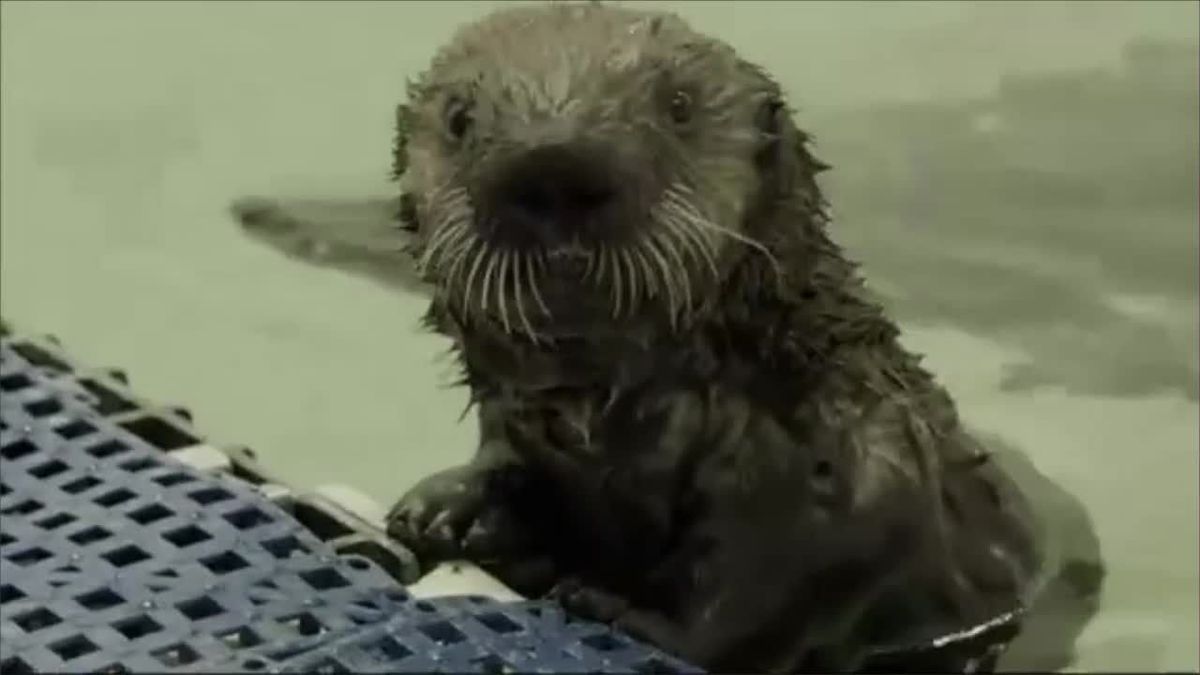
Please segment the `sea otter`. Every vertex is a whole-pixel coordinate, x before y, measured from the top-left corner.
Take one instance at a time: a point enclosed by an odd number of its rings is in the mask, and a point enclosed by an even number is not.
[[[898,341],[900,331],[868,293],[854,264],[830,238],[830,218],[816,176],[824,170],[774,79],[722,42],[696,32],[676,15],[597,4],[554,4],[505,8],[461,29],[410,88],[398,112],[393,165],[402,192],[392,227],[360,227],[369,241],[405,242],[416,267],[402,261],[396,245],[364,263],[374,274],[402,278],[414,268],[432,297],[426,324],[451,339],[480,421],[480,445],[471,463],[426,478],[401,498],[389,514],[388,531],[429,563],[466,557],[527,596],[552,595],[578,614],[613,624],[708,669],[723,671],[844,671],[892,668],[965,671],[988,666],[995,652],[917,651],[945,635],[1013,631],[1038,577],[1042,556],[1037,522],[1021,492],[962,425],[950,396]],[[271,217],[267,206],[242,206],[242,217],[257,235],[303,244],[304,229]]]

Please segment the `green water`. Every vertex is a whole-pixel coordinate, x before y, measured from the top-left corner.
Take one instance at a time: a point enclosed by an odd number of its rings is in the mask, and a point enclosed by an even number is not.
[[[1079,640],[1078,670],[1197,670],[1198,539],[1197,266],[1198,104],[1195,53],[1200,14],[1195,3],[771,3],[670,2],[701,29],[720,35],[779,76],[834,169],[826,179],[840,234],[905,327],[908,344],[925,353],[973,425],[1019,448],[1090,511],[1110,570],[1100,612]],[[486,11],[482,3],[4,3],[2,7],[0,294],[3,314],[23,327],[56,334],[85,362],[125,367],[141,393],[161,401],[186,403],[212,436],[253,446],[269,465],[299,486],[345,482],[387,503],[419,476],[468,456],[475,430],[457,423],[466,393],[446,387],[449,365],[436,359],[446,344],[416,328],[423,302],[353,278],[306,268],[244,241],[222,211],[231,198],[248,193],[366,195],[385,191],[392,104],[456,24]],[[1149,39],[1179,42],[1184,52],[1156,51]]]

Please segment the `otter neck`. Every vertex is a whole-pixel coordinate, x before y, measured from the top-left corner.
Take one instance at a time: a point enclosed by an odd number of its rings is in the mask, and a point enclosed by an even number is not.
[[[563,394],[635,389],[658,381],[679,381],[710,377],[715,373],[719,358],[708,331],[700,327],[681,333],[658,332],[631,327],[629,331],[562,339],[536,345],[485,329],[477,330],[465,325],[452,334],[461,357],[467,382],[473,389],[498,390],[517,396],[553,393]]]
[[[770,381],[776,395],[801,396],[829,361],[849,351],[898,349],[895,325],[883,318],[877,306],[863,299],[854,284],[842,283],[830,286],[821,282],[835,277],[822,277],[784,296],[757,286],[747,298],[731,291],[724,311],[677,333],[634,329],[581,338],[561,339],[551,344],[534,345],[493,330],[452,323],[434,328],[454,340],[464,372],[464,379],[477,399],[493,394],[519,398],[553,396],[600,397],[647,388],[656,390],[720,384],[740,388],[757,388],[755,382]]]

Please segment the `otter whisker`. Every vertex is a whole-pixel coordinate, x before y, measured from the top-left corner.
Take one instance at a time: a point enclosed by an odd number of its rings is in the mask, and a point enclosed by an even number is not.
[[[694,208],[684,206],[679,197],[673,189],[668,189],[653,211],[654,215],[664,228],[672,230],[672,234],[677,237],[686,236],[689,246],[700,246],[707,254],[711,254],[715,251],[712,239],[707,233],[701,233],[697,227],[693,226],[689,223],[700,215]]]
[[[666,240],[666,236],[661,229],[651,233],[651,238],[655,240],[673,261],[676,265],[673,279],[678,285],[684,296],[684,304],[682,309],[686,312],[692,307],[691,285],[690,278],[686,270],[686,266],[681,254]]]
[[[657,240],[647,237],[646,242],[646,249],[652,256],[660,273],[658,277],[662,282],[668,297],[668,304],[671,324],[674,327],[678,310],[674,285],[674,278],[665,257],[659,247]]]
[[[606,259],[607,247],[604,245],[600,245],[597,251],[593,252],[589,255],[589,264],[584,277],[585,281],[590,276],[594,276],[593,280],[596,285],[600,285],[604,277],[604,263]],[[594,259],[595,263],[594,268],[591,264]]]
[[[672,206],[680,212],[686,217],[697,219],[701,219],[704,217],[692,200],[688,195],[692,194],[690,189],[678,184],[664,190],[662,198],[663,203]]]
[[[473,235],[469,235],[460,246],[456,247],[453,252],[453,261],[444,280],[444,284],[446,288],[451,289],[455,287],[469,257],[470,251],[479,242],[478,238]]]
[[[546,317],[551,317],[551,312],[541,294],[535,273],[534,266],[535,262],[533,257],[528,257],[526,266],[527,276],[533,296]],[[545,264],[540,255],[536,256],[538,264]]]
[[[436,265],[438,257],[445,248],[452,245],[468,233],[468,222],[464,220],[457,220],[441,227],[431,240],[426,250],[417,263],[423,270]]]
[[[447,251],[452,250],[465,238],[471,233],[471,224],[470,219],[465,217],[451,222],[442,228],[435,237],[435,241],[431,243],[431,248],[434,248],[434,243],[440,250]]]
[[[466,189],[459,187],[443,190],[439,195],[437,200],[440,210],[446,213],[456,213],[464,217],[470,210],[469,206],[470,200],[469,195]]]
[[[613,283],[611,288],[611,292],[613,300],[613,318],[619,317],[622,309],[622,300],[623,296],[622,289],[622,270],[620,266],[620,257],[623,249],[612,249],[610,258],[612,266],[613,276]]]
[[[469,213],[464,215],[460,222],[458,229],[458,233],[447,241],[445,248],[448,250],[452,250],[466,240],[470,238],[474,235],[473,218]]]
[[[465,194],[457,192],[448,197],[435,196],[431,208],[436,215],[432,218],[431,224],[434,232],[453,222],[461,220],[470,210]]]
[[[498,255],[499,261],[499,267],[497,273],[497,287],[496,292],[501,321],[506,333],[511,333],[511,327],[508,315],[505,286],[508,276],[509,262],[513,253],[507,250],[502,252]]]
[[[586,281],[592,274],[596,264],[596,259],[597,257],[595,252],[591,250],[588,250],[584,269],[581,276],[582,281]]]
[[[447,272],[443,279],[443,283],[448,287],[454,286],[457,274],[461,269],[471,249],[478,241],[468,228],[467,233],[446,255],[448,266]]]
[[[638,271],[633,262],[631,251],[627,248],[621,249],[621,259],[628,274],[629,306],[629,310],[631,314],[637,311],[640,299]]]
[[[698,226],[705,228],[740,242],[754,249],[762,254],[771,264],[773,269],[777,276],[783,276],[782,268],[779,262],[772,252],[762,243],[752,238],[717,224],[708,219],[696,220]]]
[[[705,217],[682,192],[691,192],[686,187],[677,189],[668,189],[664,191],[663,198],[676,206],[687,215],[689,222],[698,227],[729,238],[748,246],[763,254],[772,265],[776,274],[782,276],[782,269],[777,259],[764,244],[750,237],[713,222],[710,218]]]
[[[444,187],[435,191],[436,216],[433,220],[433,233],[424,247],[424,251],[418,259],[418,267],[422,270],[428,269],[447,247],[452,247],[463,237],[469,233],[472,215],[466,190],[460,188],[448,189]]]
[[[538,337],[529,320],[524,307],[524,294],[521,279],[521,272],[524,267],[523,262],[530,259],[523,252],[518,251],[514,254],[515,258],[513,265],[513,292],[518,316],[524,328],[527,335],[534,343],[538,343]]]
[[[686,249],[693,253],[693,258],[697,254],[701,257],[715,280],[720,277],[713,250],[711,240],[703,236],[696,228],[688,227],[675,218],[666,217],[664,221],[670,229],[677,231],[679,235],[685,238],[692,243]]]
[[[479,306],[481,311],[486,313],[489,305],[490,290],[497,262],[497,260],[500,256],[494,250],[489,252],[488,258],[488,262],[483,274]]]
[[[462,295],[463,305],[469,308],[473,306],[471,299],[471,294],[476,276],[480,269],[483,259],[488,256],[489,247],[481,241],[472,263]]]
[[[639,238],[632,250],[633,255],[638,263],[646,290],[646,293],[649,298],[657,297],[657,287],[656,276],[646,256],[645,249],[646,245],[643,239]]]
[[[429,193],[429,202],[436,213],[447,214],[462,210],[467,200],[467,194],[465,190],[460,188],[451,188],[446,185],[436,188]],[[434,222],[435,226],[442,224]],[[449,183],[450,179],[445,182]]]
[[[438,237],[445,234],[445,228],[435,233],[433,240],[425,244],[422,252],[417,258],[416,264],[418,271],[424,274],[430,267],[430,262],[439,244]]]
[[[691,240],[684,237],[681,230],[690,229],[680,225],[680,220],[669,214],[661,214],[659,221],[660,226],[659,232],[664,239],[671,239],[677,245],[672,250],[678,251],[680,260],[686,264],[686,259],[692,259],[700,263],[699,255],[691,250],[694,246]]]
[[[430,192],[431,198],[435,201],[448,201],[452,199],[454,195],[462,191],[459,188],[455,187],[453,179],[449,177],[446,177],[433,187]]]

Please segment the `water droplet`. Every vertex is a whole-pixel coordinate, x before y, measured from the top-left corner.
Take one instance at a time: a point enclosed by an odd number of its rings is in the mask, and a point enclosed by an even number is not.
[[[144,609],[150,609],[155,606],[155,602],[151,600],[146,600],[141,603],[141,607]]]
[[[23,425],[21,428],[22,433],[27,434],[31,434],[33,431],[33,427],[29,425]]]

